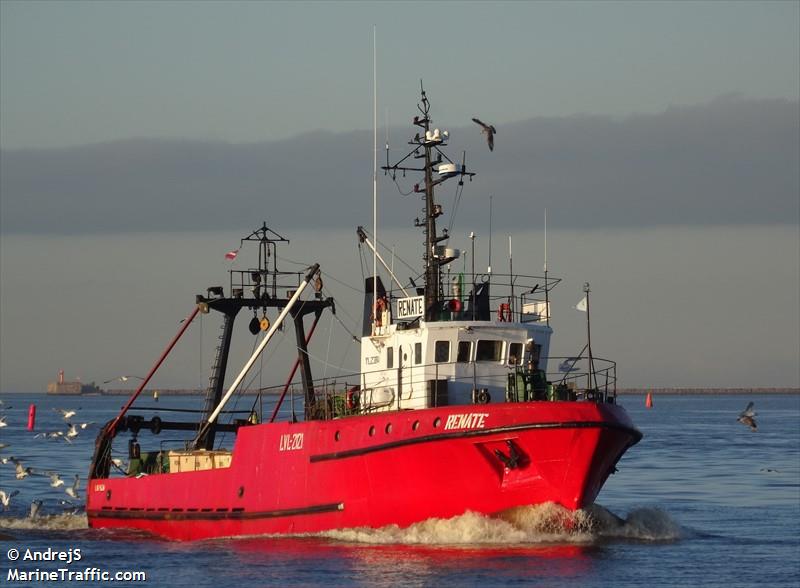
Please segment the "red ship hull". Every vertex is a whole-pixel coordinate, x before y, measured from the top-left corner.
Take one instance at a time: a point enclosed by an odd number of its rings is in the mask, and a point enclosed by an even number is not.
[[[186,540],[245,535],[300,533],[358,527],[406,526],[432,517],[449,518],[470,511],[491,515],[517,506],[554,502],[574,510],[592,503],[622,454],[642,437],[621,406],[590,402],[533,402],[446,407],[349,417],[337,420],[263,424],[239,429],[229,467],[198,471],[88,480],[87,511],[90,527],[139,529],[171,539]]]

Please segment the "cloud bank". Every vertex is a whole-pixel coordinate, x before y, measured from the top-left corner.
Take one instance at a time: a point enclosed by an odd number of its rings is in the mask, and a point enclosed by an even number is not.
[[[554,228],[579,229],[589,227],[650,227],[672,225],[797,224],[800,217],[800,107],[796,101],[724,97],[703,105],[671,108],[662,113],[618,118],[585,114],[561,118],[538,118],[498,127],[495,152],[488,151],[478,128],[470,123],[448,128],[445,114],[433,113],[436,125],[450,130],[453,139],[447,153],[457,161],[466,150],[467,166],[479,174],[466,185],[458,210],[457,225],[466,230],[487,224],[489,195],[493,195],[494,217],[499,226],[510,229],[541,226],[541,208],[548,207]],[[371,220],[372,131],[343,133],[315,132],[276,142],[248,144],[178,140],[131,139],[108,143],[55,149],[0,151],[0,229],[7,234],[66,234],[223,229],[252,225],[255,217],[285,229],[297,227],[350,227]],[[381,224],[388,227],[408,226],[421,208],[414,195],[404,196],[418,179],[397,177],[398,190],[389,177],[380,176]],[[391,129],[391,161],[401,158],[414,126]],[[452,179],[436,194],[448,214],[455,209],[455,185]]]

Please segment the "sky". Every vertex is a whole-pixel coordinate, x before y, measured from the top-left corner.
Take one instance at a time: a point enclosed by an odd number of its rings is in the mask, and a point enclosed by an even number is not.
[[[800,2],[292,2],[0,2],[0,392],[43,390],[59,369],[89,382],[146,370],[192,305],[194,294],[226,279],[224,253],[263,221],[292,240],[285,261],[320,262],[343,315],[359,315],[361,278],[354,228],[371,222],[372,160],[373,24],[377,38],[379,160],[403,156],[423,79],[436,124],[451,131],[450,154],[478,173],[458,201],[452,187],[439,191],[456,247],[467,247],[469,231],[478,233],[480,263],[487,264],[490,200],[495,251],[512,235],[532,274],[542,269],[544,208],[548,211],[548,264],[563,279],[554,302],[555,350],[567,356],[581,349],[584,324],[574,307],[585,281],[593,283],[593,344],[618,362],[622,387],[799,387],[800,376]],[[379,216],[386,244],[415,264],[420,237],[411,226],[420,204],[407,194],[413,179],[379,177]],[[203,386],[217,328],[202,324],[187,335],[191,343],[155,383],[166,388]],[[343,335],[333,324],[320,335],[319,376],[330,372],[330,364],[356,365],[357,350],[329,355]],[[473,116],[497,126],[496,149],[488,151]],[[237,348],[245,358],[252,341],[243,339]]]

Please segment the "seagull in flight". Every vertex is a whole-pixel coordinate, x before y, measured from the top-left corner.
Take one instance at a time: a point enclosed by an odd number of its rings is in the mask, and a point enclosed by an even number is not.
[[[11,498],[17,495],[20,492],[17,490],[15,490],[10,493],[6,493],[4,490],[0,490],[0,504],[2,504],[3,510],[7,510],[10,504]]]
[[[29,467],[23,467],[22,462],[14,458],[10,458],[15,465],[15,478],[20,481],[35,472]]]
[[[486,134],[487,141],[490,151],[493,151],[494,143],[494,136],[497,132],[494,126],[484,123],[480,119],[476,118],[472,118],[472,121],[478,124],[481,128],[482,133]]]
[[[31,502],[29,514],[29,518],[36,518],[41,507],[43,503],[41,499],[36,499]]]
[[[77,411],[69,409],[52,409],[54,410],[61,413],[65,421],[68,421],[69,419],[77,414]]]
[[[50,486],[54,488],[64,485],[64,481],[62,480],[57,472],[51,472],[50,475]]]
[[[0,428],[6,427],[7,426],[6,419],[8,417],[4,416],[0,416]]]
[[[63,508],[65,513],[70,514],[76,514],[80,510],[79,506],[68,500],[62,500],[58,501]]]
[[[75,479],[73,485],[70,487],[65,488],[65,492],[73,499],[78,499],[77,491],[79,486],[80,479],[78,474],[75,474]]]
[[[144,380],[144,378],[137,376],[132,376],[122,375],[124,376],[119,376],[103,382],[103,384],[106,384],[117,381],[126,382],[130,379],[133,378],[140,380]]]
[[[747,406],[744,411],[742,411],[736,421],[748,426],[749,426],[752,431],[757,431],[757,425],[754,419],[754,417],[758,414],[753,410],[754,404],[751,400]]]

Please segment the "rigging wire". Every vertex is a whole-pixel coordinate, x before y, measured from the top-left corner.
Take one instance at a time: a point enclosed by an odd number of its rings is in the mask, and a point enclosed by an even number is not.
[[[350,284],[340,280],[334,277],[330,274],[326,273],[325,276],[325,281],[331,280],[332,281],[357,293],[361,293],[360,289]],[[363,276],[363,267],[362,269],[362,278]]]
[[[388,246],[382,242],[377,239],[375,246],[381,248],[388,253],[392,253],[395,259],[397,260],[408,269],[413,272],[417,272],[417,269],[407,262],[401,257],[394,252],[393,249]],[[415,277],[421,276],[421,273],[416,273]],[[365,233],[370,237],[369,232],[365,229]],[[359,244],[359,248],[361,249],[361,244]]]
[[[463,182],[460,182],[456,187],[453,202],[452,211],[450,217],[450,221],[448,227],[448,233],[452,234],[453,225],[454,226],[464,187]]]
[[[392,180],[396,187],[399,194],[403,196],[407,196],[412,195],[414,192],[413,186],[410,191],[406,192],[404,192],[396,178],[394,174],[392,174]]]
[[[330,323],[328,329],[328,342],[326,352],[326,362],[330,356],[330,352],[333,330],[333,313],[331,313],[331,318]],[[323,380],[327,375],[327,365],[323,373]]]

